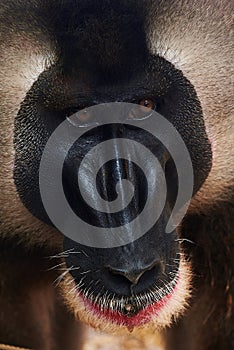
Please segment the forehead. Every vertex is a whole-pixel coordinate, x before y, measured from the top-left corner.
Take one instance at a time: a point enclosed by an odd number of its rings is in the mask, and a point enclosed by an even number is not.
[[[89,0],[85,1],[78,0],[58,1],[40,1],[32,0],[25,2],[8,0],[5,4],[1,5],[2,9],[0,16],[1,31],[3,31],[7,34],[13,33],[19,36],[30,36],[36,38],[37,41],[49,41],[56,51],[56,55],[70,64],[70,62],[78,62],[86,65],[97,66],[98,70],[103,70],[115,68],[123,68],[127,65],[129,69],[135,60],[140,60],[146,54],[145,21],[145,8],[142,1],[120,0],[115,1],[105,0],[94,1]]]

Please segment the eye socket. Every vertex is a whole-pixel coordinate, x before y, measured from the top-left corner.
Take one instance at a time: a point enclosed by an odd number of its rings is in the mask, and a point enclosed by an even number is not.
[[[155,104],[153,100],[148,98],[143,98],[145,99],[140,100],[139,104],[134,106],[133,107],[129,112],[128,119],[132,119],[138,120],[145,119],[152,115],[152,110],[156,109],[155,108]]]

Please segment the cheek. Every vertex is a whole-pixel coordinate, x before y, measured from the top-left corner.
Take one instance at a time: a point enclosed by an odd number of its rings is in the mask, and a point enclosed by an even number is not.
[[[215,160],[216,156],[216,145],[215,140],[211,137],[209,137],[209,141],[211,146],[212,158],[213,162]]]
[[[14,160],[12,160],[9,165],[9,167],[13,174],[15,164]]]
[[[212,135],[212,131],[211,133],[209,126],[208,128],[206,124],[205,127],[205,128],[208,139],[211,149],[212,156],[212,160],[214,160],[215,156],[215,148],[216,150],[215,144],[215,140],[213,136]]]

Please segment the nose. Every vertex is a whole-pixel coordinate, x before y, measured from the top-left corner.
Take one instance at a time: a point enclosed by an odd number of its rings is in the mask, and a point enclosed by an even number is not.
[[[106,266],[109,272],[109,277],[113,282],[117,282],[116,279],[117,277],[119,281],[119,287],[123,284],[128,285],[132,288],[131,289],[135,286],[142,284],[144,285],[146,281],[150,282],[149,281],[157,279],[157,278],[162,271],[162,263],[160,260],[156,259],[150,263],[146,264],[141,264],[140,266],[134,267],[131,265],[119,268],[120,267],[115,267],[110,265]]]

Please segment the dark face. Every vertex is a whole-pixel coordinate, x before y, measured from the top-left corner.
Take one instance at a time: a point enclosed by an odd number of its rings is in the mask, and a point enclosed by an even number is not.
[[[194,176],[194,184],[193,193],[197,192],[209,173],[211,165],[211,148],[205,132],[202,110],[196,92],[190,82],[171,64],[160,57],[151,55],[148,50],[145,34],[145,9],[130,1],[120,1],[112,2],[102,0],[96,3],[89,1],[82,2],[78,6],[71,2],[46,5],[40,9],[40,15],[35,8],[34,31],[45,27],[44,34],[56,49],[56,58],[51,66],[42,73],[28,92],[25,98],[15,121],[15,157],[14,180],[22,202],[31,213],[45,223],[53,226],[41,200],[39,184],[39,166],[46,143],[54,131],[66,118],[74,113],[90,106],[117,101],[138,104],[153,109],[162,115],[176,128],[186,145],[192,161]],[[149,117],[139,121],[139,125],[131,126],[125,121],[113,125],[111,118],[106,126],[98,126],[87,132],[64,154],[66,146],[61,143],[60,153],[65,158],[62,176],[65,196],[74,213],[93,226],[106,228],[119,227],[130,222],[142,212],[148,197],[155,199],[152,211],[158,208],[157,188],[160,184],[155,173],[155,189],[149,193],[147,179],[142,170],[130,159],[118,158],[119,150],[115,143],[115,138],[124,138],[136,141],[147,147],[157,158],[165,174],[167,189],[166,202],[160,217],[151,229],[140,238],[128,244],[112,248],[98,248],[82,245],[64,236],[65,262],[82,296],[96,312],[116,323],[131,326],[140,325],[149,319],[152,312],[156,313],[169,301],[176,291],[182,279],[179,238],[179,232],[176,227],[172,233],[166,233],[166,226],[176,200],[178,189],[178,177],[175,164],[167,148],[156,138],[144,129],[144,125],[151,122]],[[113,214],[103,213],[91,207],[85,202],[77,185],[77,172],[84,157],[93,147],[106,140],[112,140],[115,148],[116,158],[102,165],[97,175],[93,175],[91,162],[87,171],[83,171],[80,183],[89,195],[89,189],[85,188],[88,178],[95,183],[102,198],[108,201],[112,201],[117,198],[116,185],[121,179],[128,179],[134,186],[134,195],[131,202],[125,209]],[[80,116],[79,123],[83,126],[98,121],[94,115],[88,113]],[[150,161],[145,163],[146,171],[150,174],[152,166]],[[138,154],[138,158],[144,163],[143,155]],[[136,152],[133,146],[128,155]],[[99,153],[100,163],[104,156]],[[136,116],[130,112],[133,120]],[[52,18],[51,13],[57,13]]]

